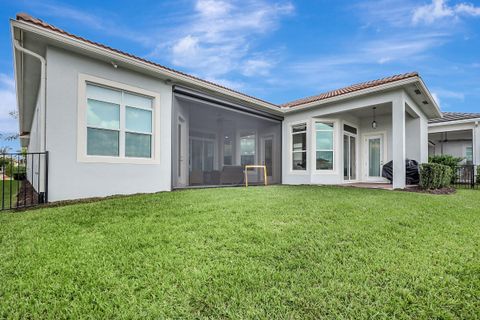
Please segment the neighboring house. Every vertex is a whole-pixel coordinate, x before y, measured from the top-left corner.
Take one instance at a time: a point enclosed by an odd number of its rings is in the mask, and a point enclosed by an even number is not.
[[[480,113],[471,113],[443,112],[443,118],[429,120],[429,156],[436,155],[441,155],[448,154],[457,157],[462,158],[462,164],[469,164],[480,165],[480,130],[479,126],[480,118]]]
[[[299,184],[341,184],[355,182],[386,182],[381,176],[382,164],[394,160],[393,188],[405,188],[405,158],[426,162],[428,157],[428,121],[440,117],[441,112],[418,73],[409,73],[363,83],[281,105],[277,105],[174,70],[68,33],[33,17],[21,13],[10,23],[14,46],[15,74],[22,145],[30,151],[49,151],[49,197],[51,201],[118,194],[165,191],[190,186],[242,184],[244,166],[250,164],[265,164],[270,183]],[[250,179],[260,179],[255,173]]]

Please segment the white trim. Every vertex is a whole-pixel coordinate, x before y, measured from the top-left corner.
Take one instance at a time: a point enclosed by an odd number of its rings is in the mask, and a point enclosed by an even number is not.
[[[429,127],[444,126],[459,124],[469,123],[472,122],[472,124],[476,124],[474,123],[480,121],[480,118],[473,118],[469,119],[457,120],[449,121],[434,123],[429,123],[428,125]]]
[[[309,152],[308,147],[310,138],[309,137],[309,129],[311,126],[311,121],[307,119],[291,122],[287,124],[288,128],[288,141],[287,145],[288,155],[288,166],[289,166],[288,170],[289,174],[305,175],[309,175],[310,161],[309,156]],[[305,152],[306,156],[306,166],[305,170],[293,170],[293,127],[301,124],[305,124],[306,128],[305,130],[306,138]]]
[[[135,87],[122,83],[85,74],[79,73],[78,78],[77,124],[77,162],[100,163],[117,163],[140,164],[160,164],[160,96],[158,93]],[[153,99],[152,114],[152,143],[151,158],[144,158],[124,157],[123,142],[125,138],[124,131],[125,121],[121,122],[125,112],[120,112],[120,141],[119,148],[120,156],[95,156],[87,155],[86,150],[87,137],[86,112],[86,92],[87,82],[109,87],[113,89],[118,89],[147,96]]]
[[[344,177],[343,170],[340,171],[342,176],[343,182],[347,183],[358,182],[360,174],[360,167],[359,165],[361,157],[360,154],[360,134],[359,125],[358,125],[346,120],[343,120],[341,126],[341,139],[342,161],[343,159],[342,166],[343,169],[345,159],[344,149],[344,141],[343,136],[346,135],[350,137],[355,137],[355,175],[356,179],[345,180]],[[344,125],[347,125],[356,129],[357,133],[355,134],[344,130]]]
[[[382,166],[385,164],[388,158],[387,157],[388,148],[387,143],[388,140],[387,131],[369,131],[371,132],[366,132],[361,135],[362,145],[362,160],[363,158],[362,165],[362,181],[371,182],[388,182],[388,180],[380,176],[379,178],[369,178],[368,173],[368,160],[369,162],[368,153],[368,145],[366,141],[369,137],[378,136],[382,136],[382,147],[381,162]]]

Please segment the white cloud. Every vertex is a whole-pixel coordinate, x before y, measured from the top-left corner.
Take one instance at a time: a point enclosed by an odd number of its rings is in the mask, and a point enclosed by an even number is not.
[[[212,17],[210,18],[226,15],[232,9],[232,5],[229,3],[224,1],[212,0],[199,0],[201,1],[197,1],[195,8],[202,15],[206,17]]]
[[[465,95],[463,92],[459,92],[445,89],[438,89],[438,88],[434,90],[438,97],[440,97],[443,99],[454,99],[464,101],[465,99]]]
[[[242,74],[246,76],[253,76],[257,75],[266,76],[268,75],[270,70],[273,66],[273,62],[265,59],[252,59],[246,60],[243,67]]]
[[[5,74],[0,73],[0,133],[14,133],[18,132],[18,125],[17,120],[13,119],[8,113],[16,110],[16,100],[15,87],[13,78]]]
[[[431,24],[439,20],[447,18],[451,18],[458,19],[461,15],[468,16],[480,16],[480,7],[477,7],[472,4],[468,3],[460,3],[454,6],[449,6],[446,0],[431,0],[433,1],[429,4],[417,7],[413,10],[412,21],[415,24],[423,23],[426,24]]]
[[[184,23],[176,26],[175,31],[171,36],[170,45],[161,44],[149,55],[153,57],[163,57],[167,49],[170,53],[170,60],[175,66],[182,67],[205,78],[224,78],[228,73],[236,71],[246,76],[265,75],[274,63],[274,59],[269,60],[268,55],[255,49],[257,41],[262,37],[274,31],[278,26],[281,18],[292,13],[295,9],[291,3],[270,3],[252,0],[246,1],[197,0],[194,7],[195,13]],[[262,55],[261,59],[255,58]]]
[[[139,32],[135,32],[119,23],[114,22],[114,16],[106,12],[102,12],[95,14],[91,12],[99,12],[93,8],[88,11],[79,10],[79,9],[55,2],[47,1],[41,1],[37,2],[32,2],[28,4],[34,12],[40,13],[42,16],[59,18],[85,26],[92,28],[110,36],[122,38],[146,45],[151,44],[153,39]]]

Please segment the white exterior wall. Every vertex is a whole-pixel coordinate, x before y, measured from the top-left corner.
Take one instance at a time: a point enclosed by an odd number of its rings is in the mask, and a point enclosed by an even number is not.
[[[286,114],[282,130],[283,140],[282,169],[283,173],[282,178],[284,184],[340,184],[345,183],[343,175],[343,123],[356,126],[358,130],[357,139],[357,181],[366,181],[367,164],[365,139],[368,134],[380,134],[384,135],[383,163],[393,160],[395,154],[399,157],[409,157],[420,162],[426,162],[428,157],[428,129],[427,118],[417,105],[412,101],[404,91],[400,90],[372,95],[338,103],[334,103],[313,109]],[[315,133],[314,124],[316,119],[331,120],[335,123],[334,136],[334,170],[330,172],[315,170]],[[291,126],[300,123],[307,122],[307,171],[292,171],[292,163]],[[395,114],[380,115],[376,117],[377,129],[372,129],[371,106],[387,103],[401,109]],[[393,122],[394,116],[405,124],[397,124],[397,137],[398,141],[394,141]],[[349,114],[349,110],[362,109],[366,113],[359,118]],[[409,107],[408,111],[416,114],[415,118],[405,114],[406,109],[405,102]],[[404,161],[400,161],[402,167],[405,171]]]
[[[92,59],[53,47],[47,47],[47,86],[46,149],[50,152],[49,201],[95,197],[119,194],[147,193],[151,192],[166,191],[171,189],[171,158],[172,88],[161,80],[121,68],[116,69],[109,63]],[[153,134],[160,140],[160,156],[159,163],[147,164],[119,163],[94,163],[78,162],[77,157],[77,126],[78,82],[79,74],[85,74],[125,84],[160,94],[160,129]]]

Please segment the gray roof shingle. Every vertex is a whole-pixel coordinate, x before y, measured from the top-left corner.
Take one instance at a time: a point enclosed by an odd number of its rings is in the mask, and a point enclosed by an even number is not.
[[[443,112],[443,117],[441,118],[432,119],[428,122],[431,124],[436,123],[440,123],[453,121],[464,120],[479,118],[480,118],[480,113],[473,113],[453,112]]]

